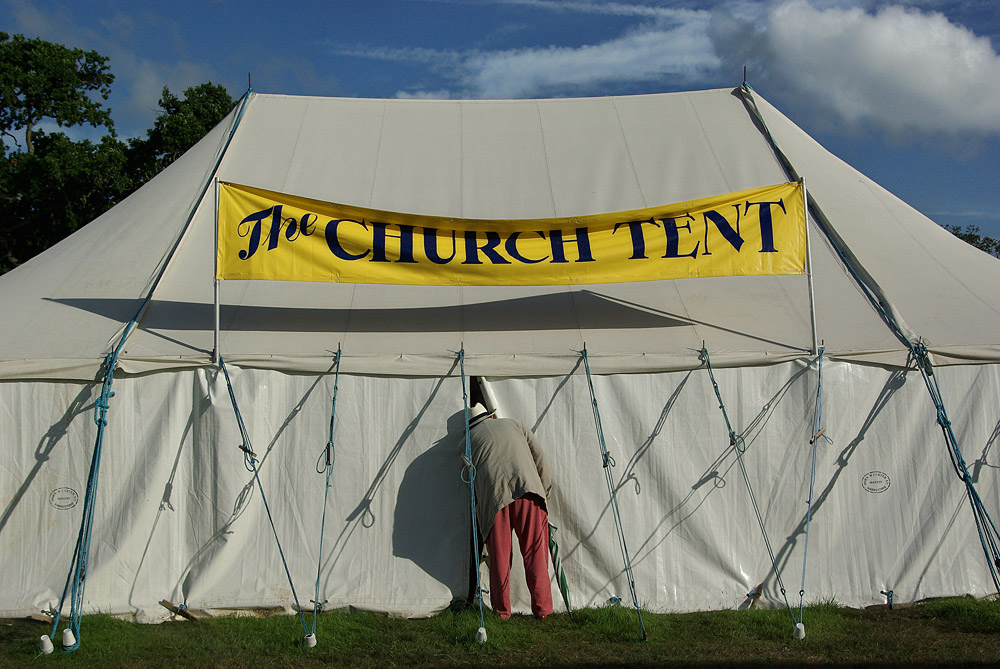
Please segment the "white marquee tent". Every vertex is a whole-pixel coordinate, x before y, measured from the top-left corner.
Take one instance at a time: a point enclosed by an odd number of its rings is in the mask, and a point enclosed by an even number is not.
[[[820,362],[813,350],[809,282],[806,276],[733,277],[545,287],[406,286],[245,281],[221,283],[221,347],[259,462],[260,477],[300,602],[308,608],[319,564],[319,597],[330,608],[349,606],[412,615],[432,614],[469,593],[470,534],[467,489],[460,476],[464,422],[460,349],[469,375],[483,375],[502,415],[518,417],[535,430],[553,462],[556,482],[550,505],[575,606],[597,606],[629,590],[611,512],[581,349],[587,349],[640,604],[656,611],[739,607],[761,582],[766,603],[785,606],[726,425],[727,416],[743,445],[747,472],[788,598],[862,605],[940,595],[996,592],[964,484],[953,466],[934,404],[906,341],[925,345],[954,434],[985,508],[996,516],[1000,496],[994,447],[1000,426],[1000,262],[960,241],[831,154],[760,97],[741,89],[626,97],[500,101],[362,100],[249,94],[227,119],[175,163],[111,211],[0,280],[0,438],[5,459],[0,471],[0,616],[22,616],[58,604],[79,532],[106,358],[122,341],[104,431],[84,608],[162,620],[161,598],[206,610],[294,605],[260,495],[246,467],[224,377],[213,360],[215,179],[342,204],[447,217],[523,219],[623,211],[805,179],[812,204],[809,221],[817,339],[826,347],[821,370],[824,439],[818,440],[808,550],[805,543]],[[316,472],[328,437],[337,346],[343,350],[337,402],[335,452],[323,552],[318,554],[325,477]],[[700,354],[704,345],[728,415],[724,416]]]

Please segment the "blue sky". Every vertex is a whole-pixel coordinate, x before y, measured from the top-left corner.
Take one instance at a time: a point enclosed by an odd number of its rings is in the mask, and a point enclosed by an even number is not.
[[[978,225],[984,233],[1000,238],[1000,11],[995,0],[907,0],[891,3],[857,0],[594,1],[586,0],[384,0],[270,3],[259,0],[146,1],[94,0],[0,0],[0,30],[95,50],[107,56],[116,79],[110,103],[120,136],[137,136],[151,126],[163,85],[175,92],[208,80],[225,85],[235,98],[247,89],[247,72],[258,92],[359,97],[515,98],[613,95],[733,87],[741,83],[745,64],[753,87],[826,147],[941,224]]]

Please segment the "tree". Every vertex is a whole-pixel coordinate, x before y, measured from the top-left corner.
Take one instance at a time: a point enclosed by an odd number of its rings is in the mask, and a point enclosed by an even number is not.
[[[946,225],[945,229],[969,244],[986,252],[995,257],[1000,258],[1000,239],[996,239],[980,234],[979,226],[969,225],[963,229],[956,225]]]
[[[113,125],[110,111],[91,97],[94,92],[103,100],[107,100],[114,77],[108,70],[108,59],[94,51],[87,51],[37,39],[27,39],[22,35],[11,36],[0,31],[0,131],[19,145],[15,132],[22,131],[26,153],[35,154],[35,131],[39,123],[45,119],[51,119],[60,127],[89,124],[95,127],[105,126],[113,136]]]
[[[0,228],[0,273],[8,271],[42,251],[105,212],[176,159],[233,109],[234,102],[223,87],[210,82],[184,90],[183,100],[164,88],[160,104],[162,111],[145,138],[121,142],[115,137],[110,109],[103,107],[101,101],[107,100],[114,77],[108,70],[107,59],[98,53],[0,32],[0,136],[0,209],[6,214]],[[65,133],[40,131],[39,124],[47,119],[62,128],[84,124],[106,128],[107,133],[99,142],[71,140]]]
[[[34,153],[22,153],[0,160],[0,205],[5,213],[5,222],[0,229],[0,271],[7,271],[51,246],[104,212],[117,202],[130,183],[125,175],[125,144],[108,135],[96,144],[88,140],[75,143],[63,133],[48,134],[40,131],[35,138],[36,149]]]
[[[128,152],[130,174],[137,187],[157,174],[178,158],[224,118],[232,109],[235,103],[223,86],[208,82],[184,90],[182,99],[171,93],[168,87],[163,88],[159,106],[162,110],[144,139],[131,140]]]
[[[94,51],[86,51],[36,39],[0,32],[0,133],[5,137],[0,149],[0,208],[6,213],[0,231],[0,271],[6,271],[48,247],[104,211],[119,197],[123,183],[125,145],[115,139],[111,114],[100,102],[108,97],[114,77],[108,70],[107,59]],[[37,128],[46,119],[63,128],[83,124],[106,128],[108,134],[98,143],[73,141],[60,131],[49,134]]]

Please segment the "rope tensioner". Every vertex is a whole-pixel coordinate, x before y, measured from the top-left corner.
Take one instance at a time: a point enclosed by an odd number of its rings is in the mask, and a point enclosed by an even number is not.
[[[704,343],[698,358],[706,367],[729,433],[730,444],[734,451],[743,478],[748,491],[754,512],[761,530],[765,545],[772,564],[772,569],[794,628],[794,634],[796,638],[804,638],[805,633],[803,624],[796,621],[787,597],[787,593],[777,566],[776,558],[749,478],[743,458],[746,448],[743,436],[736,433],[732,426],[711,365],[709,353]]]
[[[309,601],[313,604],[313,612],[311,632],[306,634],[304,641],[307,647],[315,647],[317,643],[316,632],[318,615],[323,609],[328,600],[320,600],[320,585],[325,527],[330,481],[335,460],[335,449],[334,432],[339,379],[339,371],[342,353],[339,343],[334,360],[334,384],[332,394],[328,439],[317,461],[325,462],[323,471],[317,466],[317,473],[325,474],[322,521],[317,558],[317,566],[315,588],[315,598]]]
[[[248,471],[252,472],[266,512],[296,607],[296,611],[301,621],[304,633],[304,642],[311,647],[315,645],[315,635],[311,634],[307,626],[284,553],[280,541],[273,518],[259,475],[257,456],[253,451],[249,434],[242,417],[228,371],[221,355],[219,361],[219,367],[223,372],[236,419],[241,436],[242,442],[239,447],[244,454],[244,464]]]
[[[133,320],[128,323],[115,350],[106,357],[104,364],[104,376],[101,393],[95,402],[94,421],[97,427],[97,432],[84,501],[81,525],[63,592],[58,607],[54,613],[53,624],[50,635],[42,635],[39,644],[40,652],[47,654],[52,652],[52,638],[56,635],[64,602],[68,591],[71,597],[70,624],[63,630],[62,641],[63,649],[68,652],[76,650],[80,644],[80,619],[82,614],[85,584],[89,563],[89,552],[93,531],[93,526],[99,483],[100,462],[103,446],[103,439],[111,397],[115,395],[111,389],[118,357],[136,324]]]
[[[812,447],[809,496],[806,502],[807,506],[803,558],[801,587],[799,593],[800,597],[798,619],[793,633],[796,639],[803,639],[805,635],[804,620],[804,601],[809,535],[816,474],[817,452],[817,445],[821,437],[830,443],[834,443],[831,438],[825,435],[826,428],[822,426],[823,422],[822,407],[822,368],[825,346],[819,346],[817,357],[817,388],[813,427],[813,435],[809,442]]]
[[[637,612],[642,641],[647,641],[647,632],[645,628],[636,592],[635,579],[624,533],[617,499],[616,488],[611,471],[615,464],[614,458],[610,454],[607,448],[602,426],[598,404],[593,384],[586,346],[580,352],[584,363],[595,421],[596,428],[602,459],[602,468],[605,474],[616,531],[633,604]]]
[[[911,346],[911,355],[919,370],[936,409],[937,421],[941,428],[953,467],[959,479],[965,484],[966,492],[973,514],[978,534],[995,588],[1000,592],[1000,533],[982,501],[975,486],[954,433],[944,405],[937,379],[933,372],[928,349],[924,343],[918,342]]]

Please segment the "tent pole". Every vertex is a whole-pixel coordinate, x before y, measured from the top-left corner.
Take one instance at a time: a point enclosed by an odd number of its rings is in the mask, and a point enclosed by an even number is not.
[[[807,254],[807,275],[811,321],[812,341],[812,355],[818,355],[818,338],[814,288],[813,265],[808,217],[808,197],[804,176],[800,180],[802,187],[803,208],[804,210]]]
[[[215,257],[214,265],[215,267],[214,278],[214,327],[213,350],[213,363],[218,365],[220,357],[220,284],[218,272],[218,260],[219,244],[218,240],[219,226],[219,183],[217,175],[214,180],[215,184]]]

